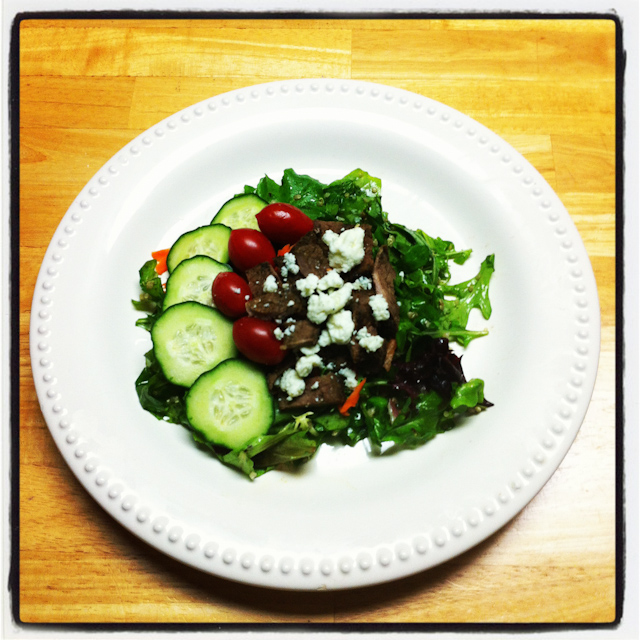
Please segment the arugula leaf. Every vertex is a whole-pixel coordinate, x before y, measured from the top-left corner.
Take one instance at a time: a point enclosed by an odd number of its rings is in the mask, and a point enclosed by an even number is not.
[[[139,281],[141,292],[138,300],[132,300],[132,304],[136,310],[145,312],[147,316],[138,320],[135,325],[150,331],[155,321],[162,311],[163,303],[165,294],[161,280],[155,270],[157,262],[154,258],[144,263],[139,272]]]
[[[462,327],[466,326],[471,309],[478,308],[486,320],[490,317],[492,310],[489,298],[489,281],[495,269],[494,264],[494,256],[490,255],[483,262],[478,273],[474,278],[456,285],[442,285],[441,289],[445,297],[453,295],[453,303],[450,299],[445,301],[445,313],[450,321]]]
[[[473,379],[456,387],[450,401],[450,405],[452,409],[468,408],[470,409],[478,406],[482,406],[485,401],[484,394],[484,382],[479,379]]]

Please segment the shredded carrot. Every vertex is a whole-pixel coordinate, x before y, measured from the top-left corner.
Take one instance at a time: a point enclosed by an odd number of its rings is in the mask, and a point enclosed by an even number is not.
[[[170,249],[157,250],[159,251],[152,252],[152,256],[157,262],[155,269],[159,276],[168,270],[167,265],[167,257]]]
[[[351,408],[355,407],[359,399],[360,393],[366,381],[366,378],[363,378],[354,389],[340,408],[339,413],[344,416],[347,416]]]
[[[291,249],[293,245],[289,244],[285,244],[279,251],[278,249],[277,255],[279,256],[283,256],[288,253]]]

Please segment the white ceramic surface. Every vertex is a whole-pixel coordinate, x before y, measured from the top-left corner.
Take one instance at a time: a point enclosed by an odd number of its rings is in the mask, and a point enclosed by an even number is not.
[[[303,79],[244,88],[201,102],[164,120],[129,143],[100,169],[71,205],[55,233],[43,261],[33,299],[30,334],[33,374],[42,411],[56,444],[79,481],[118,522],[163,553],[207,572],[242,582],[287,589],[347,588],[395,579],[441,564],[485,539],[519,512],[551,476],[570,446],[586,412],[596,376],[600,335],[599,307],[594,276],[580,236],[558,197],[534,168],[500,137],[465,115],[425,97],[391,87],[347,80]],[[496,270],[491,283],[492,316],[488,322],[474,314],[470,325],[490,328],[489,336],[472,342],[462,358],[466,376],[484,378],[486,395],[496,406],[416,450],[383,457],[370,456],[364,443],[352,449],[325,447],[298,473],[271,472],[252,483],[194,446],[185,428],[157,420],[140,408],[133,385],[150,345],[149,334],[133,325],[138,316],[129,302],[138,295],[137,271],[152,251],[168,246],[184,231],[209,222],[222,203],[266,174],[278,180],[287,166],[329,182],[359,167],[382,179],[383,206],[392,219],[474,249],[469,263],[453,272],[455,282],[473,273],[487,253],[495,253]]]

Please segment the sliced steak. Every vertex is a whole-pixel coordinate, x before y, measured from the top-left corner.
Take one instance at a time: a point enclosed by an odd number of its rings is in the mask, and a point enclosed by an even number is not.
[[[357,343],[352,345],[351,354],[355,367],[359,374],[364,374],[364,375],[376,373],[383,369],[385,364],[385,358],[387,350],[384,343],[381,348],[376,351],[372,352],[367,351]]]
[[[278,276],[278,278],[282,279],[281,274],[281,270],[284,265],[284,263],[283,256],[276,256],[273,261],[274,268]]]
[[[351,366],[348,356],[347,348],[343,345],[332,344],[328,346],[321,348],[319,355],[326,364],[329,370],[335,372],[339,371],[342,367],[347,366],[347,367]]]
[[[302,347],[306,347],[313,346],[317,342],[320,331],[318,326],[305,319],[300,319],[295,323],[293,331],[289,335],[285,335],[282,341],[282,345],[288,349],[298,349]]]
[[[354,226],[355,225],[349,225],[343,222],[334,220],[330,221],[320,220],[314,220],[314,228],[313,232],[315,232],[318,238],[321,240],[324,233],[328,230],[330,230],[338,234],[345,230]]]
[[[288,353],[282,362],[272,368],[270,368],[267,374],[267,382],[269,390],[273,394],[281,392],[275,385],[277,381],[280,377],[287,369],[295,367],[296,358],[292,354]]]
[[[369,301],[374,292],[364,290],[353,292],[353,296],[349,306],[355,326],[354,333],[357,333],[360,329],[365,328],[372,335],[377,335],[376,323],[374,319],[372,310]],[[354,336],[349,344],[349,353],[354,366],[358,372],[367,373],[380,369],[384,360],[383,352],[385,351],[385,344],[375,352],[369,352],[360,345],[356,336]]]
[[[370,224],[361,224],[364,231],[364,257],[361,262],[346,273],[342,274],[345,280],[352,281],[363,275],[371,275],[374,266],[373,251],[373,238]],[[339,221],[320,221],[316,220],[314,223],[314,231],[324,247],[324,251],[328,252],[328,248],[322,239],[325,232],[329,230],[339,234],[344,231],[355,227],[355,225],[346,224]]]
[[[387,322],[388,326],[384,327],[388,332],[394,335],[397,331],[399,320],[399,311],[396,298],[394,282],[396,277],[395,270],[389,261],[388,246],[382,246],[378,252],[374,264],[372,277],[375,293],[383,296],[387,303],[390,314],[390,318]]]
[[[247,270],[245,274],[250,289],[253,297],[258,297],[264,293],[264,283],[269,275],[273,275],[280,286],[281,279],[279,275],[270,263],[264,262]]]
[[[290,317],[300,316],[306,312],[306,305],[303,298],[290,290],[286,291],[281,290],[276,292],[270,292],[262,293],[248,301],[246,304],[247,313],[252,316],[268,320],[280,320]]]
[[[360,374],[368,374],[378,372],[384,365],[386,359],[388,340],[384,339],[381,347],[374,351],[369,351],[360,345],[356,336],[354,337],[349,345],[349,353],[355,368]],[[379,335],[375,327],[367,326],[368,332],[372,335]]]
[[[318,376],[312,376],[306,379],[305,388],[303,394],[289,401],[285,398],[279,400],[278,405],[281,410],[300,409],[307,409],[342,405],[346,399],[343,387],[343,383],[337,375],[332,373]]]
[[[300,277],[306,277],[312,273],[321,279],[327,272],[329,268],[328,253],[326,246],[321,241],[315,232],[312,231],[307,234],[291,249],[291,253],[295,256],[300,272]]]
[[[385,359],[384,357],[383,367],[386,371],[390,371],[390,370],[397,347],[397,342],[394,338],[390,340],[386,341],[386,348]]]
[[[356,331],[365,326],[372,327],[375,325],[375,321],[372,309],[369,303],[370,298],[374,293],[370,290],[359,290],[352,293],[352,299],[349,304]]]
[[[361,225],[365,232],[364,239],[364,257],[362,261],[345,274],[345,279],[350,280],[354,280],[361,276],[370,276],[374,268],[373,247],[373,238],[370,225],[363,224]]]

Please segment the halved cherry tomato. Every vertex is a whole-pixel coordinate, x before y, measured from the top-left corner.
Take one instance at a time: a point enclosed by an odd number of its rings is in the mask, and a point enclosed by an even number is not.
[[[232,230],[228,243],[229,257],[232,264],[239,270],[244,272],[262,262],[272,262],[276,255],[274,247],[269,240],[266,235],[257,230],[253,229],[244,228]]]
[[[272,203],[263,208],[256,216],[257,221],[260,229],[273,243],[279,246],[296,243],[300,238],[313,229],[313,220],[306,215],[303,211],[292,205],[284,203]]]
[[[286,350],[281,348],[281,343],[273,334],[278,325],[274,322],[250,316],[237,319],[233,326],[232,333],[235,344],[239,351],[249,359],[257,363],[267,365],[274,365],[280,363],[286,355]]]
[[[229,271],[219,273],[214,280],[212,286],[212,295],[214,304],[219,311],[230,318],[237,318],[246,315],[246,302],[251,299],[251,291],[248,284],[241,276],[234,272]]]

